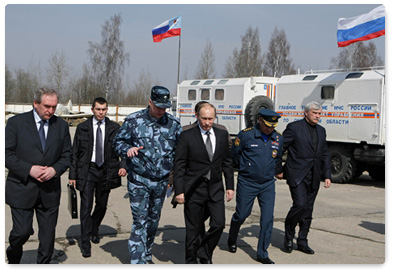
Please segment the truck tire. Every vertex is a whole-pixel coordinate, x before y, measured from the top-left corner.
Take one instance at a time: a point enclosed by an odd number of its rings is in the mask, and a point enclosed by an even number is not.
[[[330,145],[329,148],[330,157],[332,182],[337,183],[347,183],[351,181],[354,177],[356,172],[356,162],[351,151],[344,146],[340,145]]]
[[[261,95],[259,96],[253,97],[248,103],[246,106],[245,111],[245,124],[247,128],[252,127],[257,123],[257,114],[260,109],[269,109],[273,110],[274,108],[274,104],[272,100],[265,96]]]

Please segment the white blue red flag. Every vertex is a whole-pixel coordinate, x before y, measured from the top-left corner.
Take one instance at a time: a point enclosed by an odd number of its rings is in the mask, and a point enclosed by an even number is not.
[[[385,34],[385,8],[383,4],[367,13],[359,16],[348,18],[340,18],[338,21],[337,39],[338,47],[344,47],[356,42],[368,40],[379,37]]]
[[[181,34],[181,16],[179,16],[168,20],[157,26],[152,30],[153,40],[155,42],[161,42],[163,38],[164,39],[169,37],[180,36]]]

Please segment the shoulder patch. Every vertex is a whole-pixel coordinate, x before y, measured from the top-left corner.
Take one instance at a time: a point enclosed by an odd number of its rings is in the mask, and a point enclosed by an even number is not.
[[[235,140],[234,144],[235,146],[239,146],[240,144],[240,139],[237,137]]]
[[[247,128],[243,130],[242,131],[242,132],[246,132],[251,130],[255,127],[251,127]]]

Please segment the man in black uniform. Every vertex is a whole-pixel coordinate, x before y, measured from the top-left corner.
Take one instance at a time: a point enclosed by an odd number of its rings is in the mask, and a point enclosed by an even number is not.
[[[323,176],[325,180],[325,188],[329,188],[331,183],[331,170],[330,165],[329,152],[326,141],[326,130],[318,124],[320,119],[322,109],[320,104],[316,102],[309,102],[305,107],[305,118],[288,124],[283,134],[284,138],[284,144],[283,148],[284,152],[288,150],[287,161],[284,167],[284,175],[290,188],[293,204],[286,218],[285,223],[284,251],[288,253],[292,253],[296,225],[299,224],[299,232],[297,240],[297,246],[299,250],[307,254],[315,254],[308,244],[307,237],[312,220],[312,215],[314,203],[318,192],[321,177]]]

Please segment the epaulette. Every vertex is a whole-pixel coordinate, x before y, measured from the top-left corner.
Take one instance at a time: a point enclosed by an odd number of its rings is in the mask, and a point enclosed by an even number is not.
[[[242,132],[246,132],[251,130],[255,127],[251,127],[247,128],[243,130],[242,131]]]
[[[280,131],[274,130],[277,134],[282,135],[282,133],[278,132]]]

